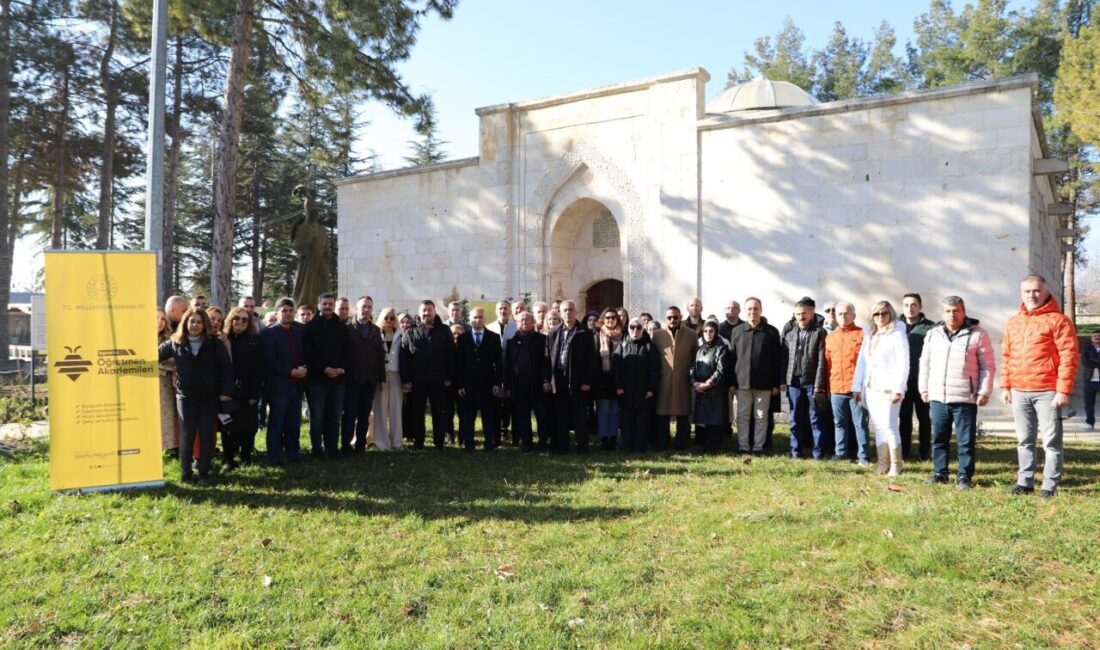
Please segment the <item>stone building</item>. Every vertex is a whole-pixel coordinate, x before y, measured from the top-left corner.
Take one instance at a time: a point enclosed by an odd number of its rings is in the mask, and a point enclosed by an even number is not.
[[[413,307],[422,297],[440,298],[453,290],[472,301],[521,296],[575,298],[582,308],[623,304],[634,315],[701,296],[706,312],[721,315],[726,301],[757,295],[772,322],[788,319],[791,305],[802,296],[854,301],[862,323],[872,302],[889,297],[898,306],[905,291],[921,292],[934,319],[939,296],[959,293],[999,340],[1002,325],[1019,304],[1018,279],[1029,272],[1045,274],[1060,297],[1064,232],[1049,173],[1059,166],[1046,155],[1044,135],[1033,98],[1038,78],[1025,76],[876,98],[819,103],[791,84],[760,79],[727,90],[705,103],[706,70],[697,68],[607,87],[477,109],[481,135],[477,157],[348,178],[338,182],[339,290],[350,297],[370,293],[378,306]]]

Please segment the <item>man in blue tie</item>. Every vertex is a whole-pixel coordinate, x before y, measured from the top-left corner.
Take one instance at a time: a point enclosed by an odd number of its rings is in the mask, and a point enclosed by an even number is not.
[[[498,400],[501,392],[502,372],[501,336],[485,328],[485,310],[477,306],[470,313],[470,329],[459,338],[456,362],[458,393],[462,400],[460,419],[460,437],[467,451],[473,451],[475,447],[474,434],[474,422],[480,412],[486,452],[492,450],[498,442],[496,438],[498,423]]]

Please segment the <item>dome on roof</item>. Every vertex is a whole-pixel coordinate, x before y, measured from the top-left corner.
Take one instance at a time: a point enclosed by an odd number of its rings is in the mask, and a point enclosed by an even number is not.
[[[793,83],[768,79],[763,75],[752,80],[728,88],[706,105],[706,113],[726,113],[753,110],[763,110],[812,105],[817,103],[813,97]]]

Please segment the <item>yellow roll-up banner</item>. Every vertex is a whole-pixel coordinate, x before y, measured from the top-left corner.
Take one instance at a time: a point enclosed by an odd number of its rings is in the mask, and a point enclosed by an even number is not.
[[[50,484],[53,490],[124,488],[163,485],[163,469],[160,433],[156,323],[156,254],[147,252],[45,252],[45,270],[47,337],[49,366]]]

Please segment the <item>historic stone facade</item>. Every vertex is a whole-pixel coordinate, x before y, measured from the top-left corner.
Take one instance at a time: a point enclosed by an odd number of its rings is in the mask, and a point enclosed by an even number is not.
[[[377,306],[411,307],[423,297],[440,298],[453,290],[473,301],[530,294],[539,298],[570,297],[584,305],[588,290],[604,280],[622,282],[624,304],[631,312],[660,310],[699,294],[707,312],[720,314],[727,299],[757,295],[772,321],[786,320],[792,303],[802,296],[855,301],[862,321],[871,302],[919,290],[934,317],[938,296],[957,292],[998,337],[1000,328],[1018,304],[1017,281],[1028,272],[1044,273],[1060,296],[1063,235],[1050,179],[1032,168],[1044,157],[1044,136],[1033,106],[1033,75],[893,96],[828,103],[720,112],[703,103],[707,71],[697,68],[639,81],[530,101],[480,108],[479,157],[350,178],[339,182],[339,284],[343,295],[372,294]]]

